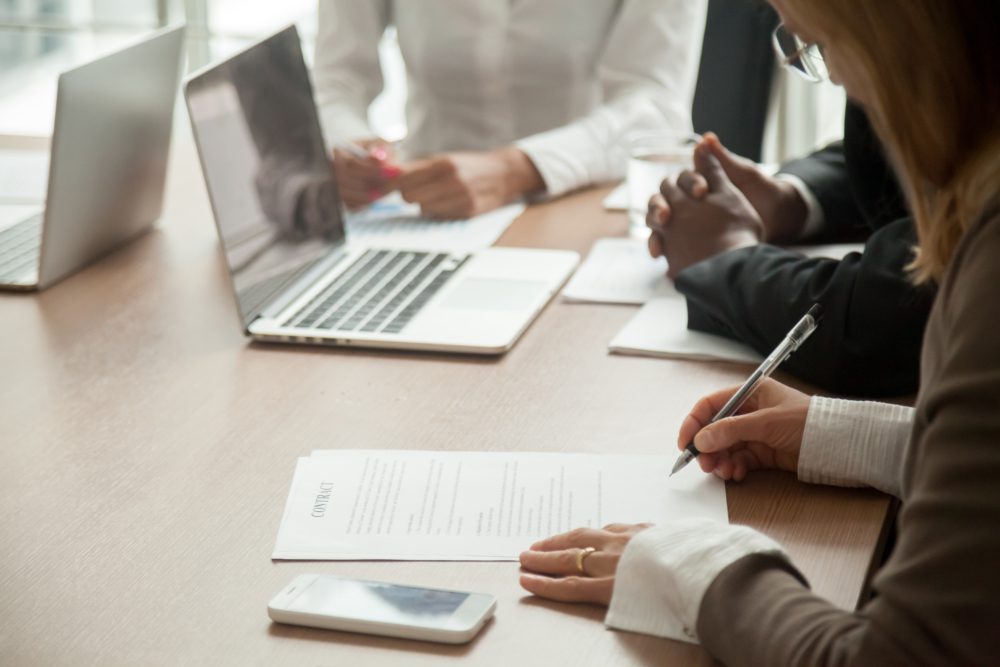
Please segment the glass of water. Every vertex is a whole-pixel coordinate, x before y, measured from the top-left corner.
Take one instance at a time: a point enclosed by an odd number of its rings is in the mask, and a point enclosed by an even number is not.
[[[661,182],[667,178],[674,177],[682,171],[693,167],[693,153],[695,146],[702,140],[700,135],[689,133],[658,132],[632,135],[628,140],[629,152],[629,161],[627,171],[627,184],[629,207],[629,235],[637,237],[646,237],[650,233],[645,222],[649,201],[652,195],[659,192]]]

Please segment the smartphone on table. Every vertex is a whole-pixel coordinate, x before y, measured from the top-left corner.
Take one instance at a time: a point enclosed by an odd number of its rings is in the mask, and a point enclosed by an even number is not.
[[[268,606],[269,618],[279,623],[453,644],[469,642],[493,615],[496,605],[495,597],[487,594],[415,587],[388,583],[349,579],[328,575],[306,574],[295,578],[271,600]]]

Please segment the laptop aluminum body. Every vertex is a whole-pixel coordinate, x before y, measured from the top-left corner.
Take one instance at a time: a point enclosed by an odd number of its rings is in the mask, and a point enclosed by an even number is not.
[[[492,247],[472,254],[352,244],[345,231],[341,203],[320,125],[297,30],[291,26],[224,61],[190,76],[185,86],[185,95],[220,239],[244,332],[258,341],[497,354],[509,349],[565,281],[579,260],[574,252]]]
[[[45,208],[19,217],[19,221],[0,230],[0,288],[24,290],[43,289],[82,268],[149,229],[161,215],[174,104],[180,80],[184,27],[168,28],[127,47],[59,75]]]

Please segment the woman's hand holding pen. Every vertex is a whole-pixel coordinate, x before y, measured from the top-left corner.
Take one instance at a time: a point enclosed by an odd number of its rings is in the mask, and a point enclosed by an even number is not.
[[[369,204],[395,189],[393,182],[401,173],[401,169],[395,162],[391,144],[378,138],[354,141],[352,145],[367,153],[366,155],[357,154],[353,151],[346,150],[347,145],[334,148],[334,169],[340,195],[345,205],[350,209],[360,208]]]
[[[708,424],[739,388],[735,386],[715,392],[699,400],[681,426],[677,445],[682,450],[693,439],[701,453],[697,459],[705,472],[713,473],[726,480],[743,480],[748,471],[762,469],[796,471],[810,397],[768,378],[761,383],[735,416]],[[533,594],[558,601],[609,604],[613,592],[618,564],[627,545],[636,534],[648,528],[649,524],[613,524],[600,530],[580,528],[539,541],[520,555],[521,586]]]
[[[735,386],[705,396],[697,402],[683,422],[678,437],[678,447],[682,450],[693,439],[696,447],[701,453],[697,460],[703,471],[715,474],[725,480],[743,481],[749,471],[761,469],[775,469],[793,472],[797,470],[799,454],[810,401],[810,396],[769,379],[763,382],[734,416],[708,424],[719,410],[739,388]]]
[[[395,190],[399,190],[405,200],[419,205],[423,216],[440,219],[462,219],[484,213],[543,189],[544,181],[527,155],[513,147],[484,152],[443,153],[401,165],[395,162],[391,146],[379,138],[342,144],[334,149],[334,168],[341,197],[349,210],[365,206]]]

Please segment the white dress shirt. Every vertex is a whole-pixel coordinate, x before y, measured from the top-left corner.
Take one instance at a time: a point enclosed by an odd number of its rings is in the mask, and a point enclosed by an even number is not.
[[[480,151],[516,145],[530,157],[544,179],[549,194],[556,195],[587,184],[619,179],[626,173],[627,153],[624,138],[630,133],[662,130],[690,132],[691,112],[708,0],[353,0],[320,0],[314,79],[320,112],[328,142],[374,136],[367,122],[368,107],[384,86],[376,48],[387,26],[395,24],[408,78],[406,113],[408,135],[400,149],[406,159],[448,151]]]
[[[613,595],[605,622],[609,627],[691,642],[697,641],[696,627],[702,599],[715,578],[729,565],[748,555],[762,553],[788,558],[781,547],[768,537],[748,527],[721,524],[705,520],[680,520],[662,524],[641,532],[629,542],[618,565]],[[897,496],[900,492],[900,476],[914,416],[914,409],[888,404],[813,397],[810,403],[800,451],[797,474],[801,481],[841,486],[870,486]]]

